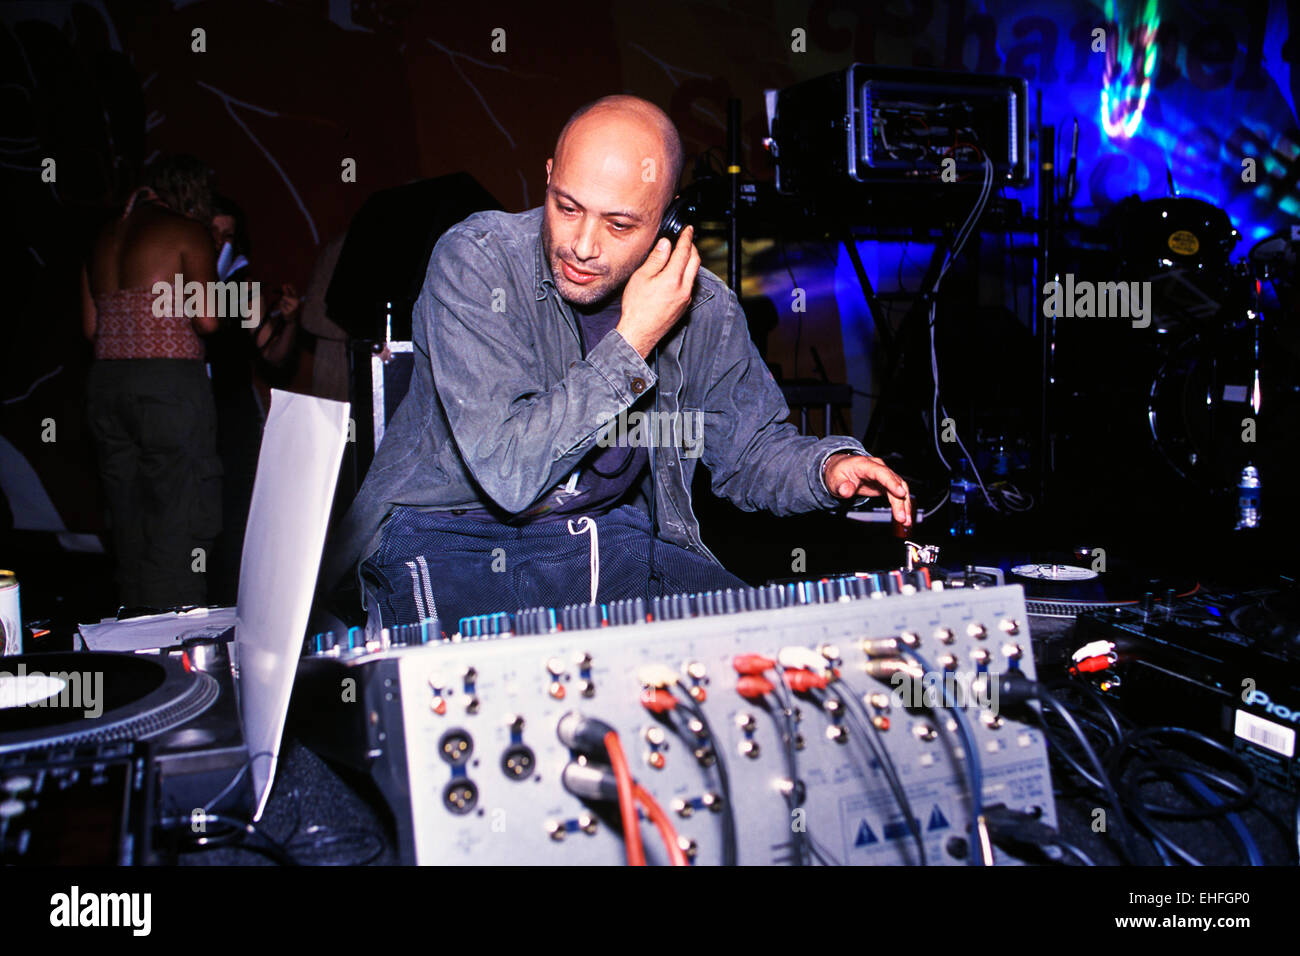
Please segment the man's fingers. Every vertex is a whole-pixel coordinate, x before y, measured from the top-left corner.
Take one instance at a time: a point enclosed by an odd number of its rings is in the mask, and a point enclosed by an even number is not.
[[[644,265],[649,265],[653,274],[659,273],[670,260],[672,249],[671,241],[666,238],[661,238],[656,241]]]
[[[694,248],[693,243],[693,226],[687,226],[679,235],[668,265],[674,275],[680,276],[684,274],[687,263]]]
[[[890,498],[891,508],[894,520],[905,525],[910,524],[911,520],[910,498],[908,496],[898,497],[891,495]]]
[[[888,497],[893,518],[901,524],[911,525],[910,491],[906,483],[880,460],[858,456],[846,460],[849,466],[845,473],[835,483],[837,497],[848,498],[858,495],[874,497],[884,494]]]
[[[888,494],[895,497],[906,498],[908,494],[908,489],[905,482],[882,462],[877,459],[871,459],[865,465],[860,474],[875,482]]]
[[[893,519],[897,522],[906,526],[911,524],[911,511],[910,490],[905,482],[889,469],[882,466],[880,475],[877,479],[888,492]]]
[[[682,284],[689,290],[693,286],[701,264],[701,259],[697,248],[692,243],[690,255],[687,261],[685,269],[682,276]]]

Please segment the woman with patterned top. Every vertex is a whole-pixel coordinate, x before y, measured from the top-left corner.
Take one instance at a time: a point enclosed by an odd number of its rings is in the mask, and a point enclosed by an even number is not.
[[[221,524],[221,466],[216,447],[216,420],[202,337],[218,327],[204,295],[180,308],[160,308],[155,283],[200,282],[205,289],[217,278],[215,252],[207,225],[211,218],[211,174],[204,164],[190,157],[166,157],[149,167],[145,184],[131,195],[122,214],[101,230],[82,278],[83,331],[95,346],[87,393],[89,423],[97,447],[101,476],[109,507],[120,603],[127,606],[168,607],[206,602],[208,556]]]

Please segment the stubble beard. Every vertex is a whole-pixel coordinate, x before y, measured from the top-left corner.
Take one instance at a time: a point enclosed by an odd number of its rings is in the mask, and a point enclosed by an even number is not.
[[[544,253],[547,257],[557,289],[564,300],[572,305],[581,306],[585,308],[610,302],[620,292],[636,266],[629,269],[627,275],[621,276],[610,274],[603,275],[600,279],[588,285],[575,285],[565,276],[556,245],[552,239],[547,219],[543,215],[542,232]]]

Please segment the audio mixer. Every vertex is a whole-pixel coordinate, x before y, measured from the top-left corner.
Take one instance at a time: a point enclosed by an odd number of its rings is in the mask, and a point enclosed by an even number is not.
[[[310,638],[296,681],[294,710],[297,732],[314,750],[370,773],[393,812],[402,860],[422,864],[624,864],[633,850],[625,832],[642,831],[645,862],[709,864],[947,864],[1019,862],[978,838],[971,785],[978,780],[980,807],[1002,804],[1056,824],[1045,742],[1040,731],[1000,713],[991,676],[1014,670],[1035,677],[1021,587],[944,588],[923,570],[556,609],[541,608],[463,619],[454,639],[444,640],[437,621],[388,630],[371,641],[359,630]],[[616,748],[626,758],[637,799],[621,800]]]

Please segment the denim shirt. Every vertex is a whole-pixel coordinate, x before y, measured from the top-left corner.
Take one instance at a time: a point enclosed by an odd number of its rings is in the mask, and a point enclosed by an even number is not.
[[[821,438],[799,435],[780,390],[756,349],[736,295],[710,270],[699,269],[688,311],[662,341],[648,364],[617,330],[612,330],[583,357],[579,328],[571,307],[559,295],[540,238],[544,207],[517,214],[494,211],[476,213],[449,229],[436,243],[413,314],[415,364],[409,389],[390,421],[365,481],[327,548],[320,583],[327,592],[377,548],[383,519],[398,505],[440,510],[488,506],[518,514],[565,479],[621,412],[628,417],[622,433],[633,431],[638,411],[657,411],[659,424],[680,413],[703,425],[697,436],[690,427],[644,429],[676,440],[653,448],[652,465],[631,502],[649,514],[649,494],[656,494],[657,536],[721,564],[703,543],[691,503],[691,480],[699,460],[709,470],[713,491],[747,511],[762,509],[784,516],[848,504],[832,496],[822,478],[825,461],[838,450],[866,454],[859,442],[845,435]]]

